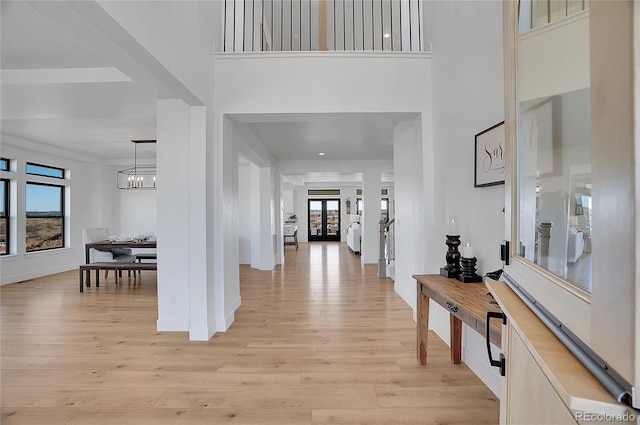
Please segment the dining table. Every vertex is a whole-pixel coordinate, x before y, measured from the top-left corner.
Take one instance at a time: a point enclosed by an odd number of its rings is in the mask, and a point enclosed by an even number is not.
[[[139,240],[136,239],[132,240],[106,240],[95,242],[85,243],[85,260],[86,264],[90,264],[90,249],[93,248],[100,251],[110,252],[114,248],[128,248],[132,249],[143,248],[157,248],[157,242],[154,240]]]

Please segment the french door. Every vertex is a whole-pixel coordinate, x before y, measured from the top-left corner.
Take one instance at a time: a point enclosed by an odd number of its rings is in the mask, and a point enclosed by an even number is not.
[[[340,241],[340,199],[308,199],[308,217],[309,241]]]

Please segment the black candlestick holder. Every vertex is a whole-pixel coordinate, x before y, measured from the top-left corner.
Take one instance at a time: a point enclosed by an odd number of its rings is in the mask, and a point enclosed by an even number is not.
[[[446,244],[448,248],[445,258],[447,263],[444,267],[440,269],[440,274],[445,277],[450,278],[457,278],[460,273],[460,252],[458,251],[458,247],[461,243],[460,239],[460,235],[446,235]]]
[[[464,283],[473,283],[482,282],[483,279],[482,276],[476,274],[476,269],[477,257],[467,258],[462,257],[460,260],[461,267],[461,271],[457,279]]]

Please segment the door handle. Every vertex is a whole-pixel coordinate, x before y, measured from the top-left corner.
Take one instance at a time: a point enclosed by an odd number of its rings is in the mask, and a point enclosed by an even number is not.
[[[491,366],[500,368],[500,375],[505,377],[506,365],[506,361],[504,356],[501,352],[499,360],[494,360],[492,356],[490,344],[490,320],[493,318],[498,318],[502,320],[502,325],[506,324],[506,315],[501,312],[494,312],[488,311],[486,314],[485,328],[485,332],[486,344],[489,361]]]

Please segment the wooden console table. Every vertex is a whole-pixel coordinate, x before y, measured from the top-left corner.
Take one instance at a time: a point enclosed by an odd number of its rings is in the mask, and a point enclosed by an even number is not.
[[[486,313],[489,311],[500,312],[500,308],[495,304],[493,299],[488,293],[487,287],[482,283],[463,283],[455,279],[451,279],[438,275],[412,275],[417,281],[417,356],[421,365],[426,364],[427,356],[427,347],[429,312],[429,299],[433,300],[450,312],[450,327],[451,361],[455,364],[461,363],[462,334],[462,322],[481,334],[485,334]],[[491,322],[490,339],[497,346],[501,346],[501,324],[495,320]]]

